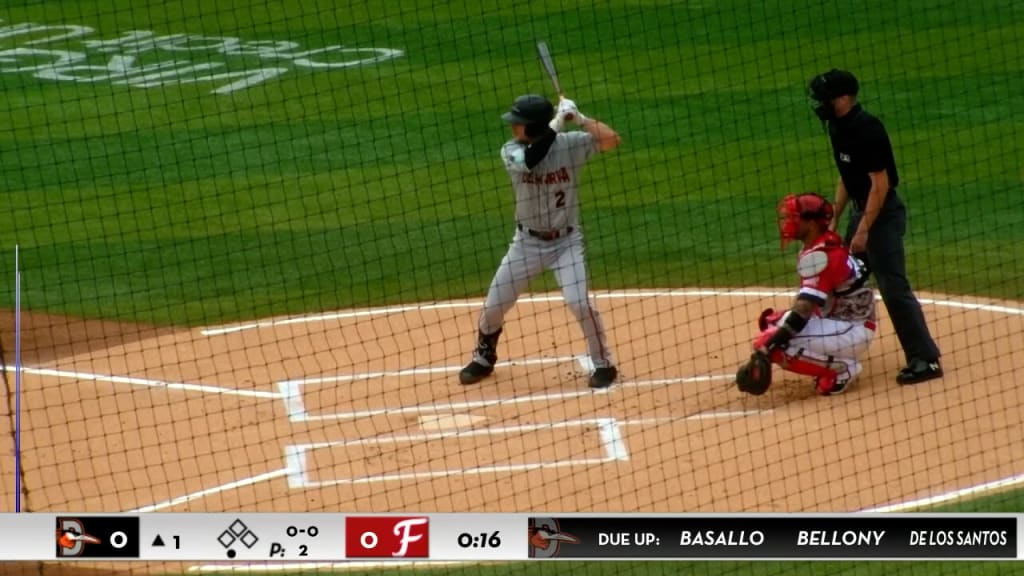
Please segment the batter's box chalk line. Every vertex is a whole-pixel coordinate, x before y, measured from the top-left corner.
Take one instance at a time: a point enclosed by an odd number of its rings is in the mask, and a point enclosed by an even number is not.
[[[589,419],[466,430],[387,436],[350,440],[343,440],[286,446],[285,451],[286,467],[289,471],[288,480],[289,488],[296,489],[320,488],[341,485],[353,485],[406,480],[419,480],[443,477],[517,472],[579,466],[588,466],[629,460],[629,454],[618,422],[612,418]],[[599,458],[583,458],[563,460],[490,465],[465,468],[393,473],[315,481],[310,479],[307,464],[307,453],[314,450],[370,445],[394,444],[465,439],[474,437],[530,433],[591,425],[596,428],[604,455]]]
[[[400,378],[423,374],[452,373],[460,371],[462,366],[443,366],[399,370],[359,373],[282,381],[277,384],[279,396],[283,401],[289,420],[294,423],[360,419],[378,416],[393,416],[470,410],[501,405],[513,405],[527,403],[560,401],[612,393],[619,389],[654,387],[731,380],[734,376],[725,374],[692,376],[646,380],[623,381],[609,388],[595,391],[588,388],[565,392],[542,393],[458,402],[435,402],[419,405],[374,408],[352,411],[316,414],[309,413],[304,403],[303,392],[305,386],[339,382],[348,382],[372,378]],[[527,359],[498,363],[497,367],[561,363],[575,361],[580,362],[580,357],[558,357],[554,358]]]

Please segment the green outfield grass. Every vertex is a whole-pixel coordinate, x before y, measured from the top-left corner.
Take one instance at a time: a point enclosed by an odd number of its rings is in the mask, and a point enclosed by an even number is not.
[[[12,68],[37,64],[46,57],[19,55],[20,65],[4,60],[4,51],[28,47],[26,38],[0,36],[0,195],[9,212],[0,234],[0,307],[13,308],[13,247],[21,246],[23,305],[32,310],[168,325],[202,325],[283,314],[483,295],[512,233],[513,197],[497,152],[509,133],[498,116],[520,92],[553,92],[534,54],[534,39],[545,38],[552,47],[564,87],[584,111],[621,131],[624,146],[589,166],[581,196],[593,288],[792,285],[792,255],[779,252],[772,208],[785,193],[815,189],[830,195],[836,181],[827,139],[810,110],[803,88],[810,76],[834,66],[850,68],[861,78],[864,103],[890,127],[911,218],[907,247],[910,276],[920,290],[1024,300],[1024,8],[1019,0],[863,0],[845,4],[811,0],[606,0],[539,2],[380,0],[298,3],[279,0],[12,0],[0,6],[0,27],[29,22],[85,25],[97,30],[88,40],[117,38],[132,30],[298,42],[304,51],[333,45],[402,49],[403,57],[365,66],[319,71],[249,56],[235,58],[232,70],[284,65],[284,75],[230,94],[210,94],[221,82],[138,88],[103,81],[80,83],[41,78]],[[437,574],[485,576],[514,575],[796,574],[903,575],[1024,573],[1020,563],[737,563],[562,562],[497,564],[438,569]],[[1024,511],[1024,491],[1012,491],[938,508],[942,511]],[[137,58],[148,66],[177,60],[198,65],[225,60],[211,53],[151,52]],[[101,66],[122,52],[101,53],[74,38],[33,48],[88,53],[86,64]],[[398,574],[386,571],[343,572],[346,576]],[[554,288],[548,277],[533,288]]]
[[[622,149],[595,162],[586,174],[582,198],[593,287],[790,284],[791,262],[777,250],[772,210],[777,197],[794,190],[831,190],[834,181],[827,141],[806,103],[802,85],[812,74],[835,65],[852,68],[862,79],[864,101],[890,126],[905,185],[900,188],[912,212],[908,246],[911,277],[919,289],[1022,299],[1024,120],[1024,11],[1011,0],[963,4],[950,1],[861,1],[842,22],[838,7],[812,2],[659,2],[630,0],[545,4],[407,2],[320,3],[302,13],[284,2],[108,1],[20,2],[0,9],[4,23],[80,24],[97,29],[91,39],[112,39],[131,29],[298,42],[306,49],[335,45],[400,48],[405,56],[378,64],[330,71],[296,70],[243,91],[214,96],[215,83],[146,88],[43,80],[26,73],[0,73],[0,186],[13,219],[0,232],[3,254],[22,246],[24,304],[30,309],[167,324],[203,324],[285,313],[482,295],[512,232],[512,195],[496,152],[508,134],[497,115],[522,91],[552,91],[533,53],[535,37],[549,40],[565,86],[585,112],[605,120],[624,134]],[[209,54],[147,53],[138,60],[151,64],[175,58],[197,63],[218,60]],[[13,306],[11,282],[0,282],[0,305]],[[46,49],[82,50],[81,39],[44,45]],[[0,38],[0,51],[23,46],[24,38]],[[102,66],[110,56],[91,51],[87,63]]]
[[[476,565],[454,568],[358,571],[343,571],[335,574],[350,576],[394,576],[413,573],[428,575],[465,576],[550,576],[561,575],[584,576],[655,576],[670,575],[717,576],[772,576],[779,575],[808,576],[831,575],[862,576],[881,576],[895,574],[902,576],[964,575],[977,576],[1024,574],[1024,564],[1010,562],[958,563],[912,562],[760,562],[756,563],[746,562],[564,562],[560,561],[512,564]]]

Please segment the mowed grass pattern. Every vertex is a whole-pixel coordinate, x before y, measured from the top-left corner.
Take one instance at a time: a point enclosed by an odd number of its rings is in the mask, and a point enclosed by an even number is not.
[[[205,324],[287,313],[482,295],[512,233],[513,195],[496,152],[509,134],[498,116],[519,92],[552,92],[533,51],[536,37],[551,44],[564,86],[585,112],[608,122],[623,134],[623,148],[594,162],[585,173],[581,198],[594,288],[790,285],[790,256],[778,252],[772,207],[782,194],[806,189],[831,193],[835,178],[825,135],[809,110],[803,87],[810,75],[833,66],[849,67],[861,77],[865,104],[889,123],[912,219],[907,243],[911,276],[919,289],[1020,298],[1024,213],[1020,107],[1024,102],[1024,10],[1015,2],[858,1],[842,7],[814,2],[650,2],[627,0],[533,4],[416,2],[319,3],[302,8],[278,2],[135,1],[52,3],[17,1],[0,11],[4,23],[82,24],[97,29],[89,39],[116,39],[129,29],[297,42],[306,50],[332,45],[398,48],[405,56],[380,63],[328,71],[298,69],[230,95],[210,94],[221,82],[146,88],[37,79],[29,73],[0,73],[0,108],[7,123],[0,129],[0,184],[11,218],[0,234],[5,253],[21,245],[26,308],[160,324]],[[140,54],[140,61],[225,59],[199,52]],[[82,51],[80,38],[39,47]],[[22,47],[26,38],[0,38],[0,49]],[[90,64],[105,65],[110,55],[87,50]],[[1,303],[14,305],[9,283],[4,282]],[[279,65],[248,57],[245,67]],[[549,277],[534,287],[554,287]]]

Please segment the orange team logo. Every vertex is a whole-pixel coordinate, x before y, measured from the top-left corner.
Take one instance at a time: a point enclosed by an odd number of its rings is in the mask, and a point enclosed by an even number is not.
[[[91,535],[85,533],[81,523],[77,521],[65,521],[64,528],[57,531],[57,541],[60,551],[60,556],[76,556],[81,555],[85,544],[100,544],[101,540]]]
[[[556,557],[561,544],[578,544],[579,540],[575,535],[560,531],[557,520],[551,519],[536,519],[530,526],[529,540],[531,548],[530,552],[532,557]]]

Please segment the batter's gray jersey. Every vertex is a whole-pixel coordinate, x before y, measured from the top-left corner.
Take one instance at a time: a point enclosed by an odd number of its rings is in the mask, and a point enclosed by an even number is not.
[[[512,181],[516,196],[516,220],[527,228],[544,231],[562,230],[570,226],[577,227],[579,214],[578,195],[579,171],[586,161],[598,151],[598,142],[590,133],[579,131],[559,133],[543,160],[530,171],[525,164],[525,145],[512,139],[501,148],[501,155]]]

